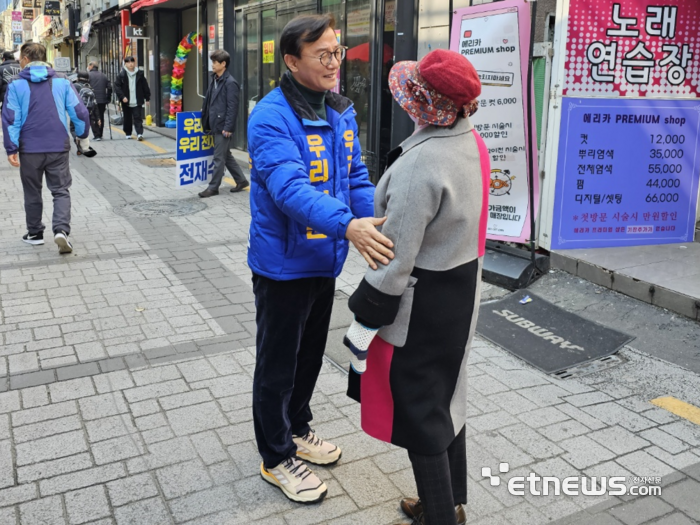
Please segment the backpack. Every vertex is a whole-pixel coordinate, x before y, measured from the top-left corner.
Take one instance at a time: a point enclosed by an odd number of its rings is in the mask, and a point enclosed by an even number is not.
[[[96,98],[94,92],[88,84],[78,83],[76,84],[79,89],[79,95],[81,99],[86,107],[90,113],[97,105]]]
[[[2,69],[2,80],[4,83],[9,85],[12,81],[17,79],[22,69],[18,66],[12,65],[8,65],[8,67]]]

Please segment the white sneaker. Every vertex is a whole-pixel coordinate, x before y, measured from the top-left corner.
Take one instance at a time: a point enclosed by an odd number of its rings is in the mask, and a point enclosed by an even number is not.
[[[293,440],[297,446],[297,456],[304,460],[317,465],[328,465],[336,463],[340,459],[342,452],[340,448],[319,438],[311,429],[308,434],[302,437],[298,436],[293,436]]]
[[[58,246],[59,250],[59,254],[65,254],[70,253],[74,250],[68,238],[68,234],[63,231],[55,233],[54,241]]]
[[[294,457],[286,460],[274,468],[267,470],[262,462],[260,468],[262,478],[267,482],[281,489],[284,495],[292,501],[309,504],[321,501],[326,495],[328,490],[326,484],[317,477],[300,459]]]
[[[127,135],[126,138],[127,140],[131,140],[132,138],[132,136],[131,135]]]
[[[137,138],[138,141],[143,141],[143,135],[138,135]]]

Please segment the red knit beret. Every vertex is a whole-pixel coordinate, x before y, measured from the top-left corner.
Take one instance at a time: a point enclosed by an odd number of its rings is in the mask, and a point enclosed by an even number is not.
[[[466,105],[479,96],[481,92],[481,83],[476,70],[467,58],[456,52],[448,50],[438,49],[427,54],[419,63],[420,75],[438,92],[454,101],[459,108]]]

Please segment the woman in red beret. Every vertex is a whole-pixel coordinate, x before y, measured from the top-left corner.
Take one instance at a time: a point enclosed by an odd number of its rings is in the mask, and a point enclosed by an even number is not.
[[[466,391],[466,365],[478,313],[482,264],[485,248],[490,172],[488,150],[468,119],[476,110],[482,83],[470,62],[455,51],[435,50],[418,62],[398,62],[392,69],[388,80],[394,98],[416,123],[418,130],[389,155],[390,164],[375,192],[375,217],[388,216],[381,232],[395,243],[395,257],[388,265],[369,271],[348,303],[356,318],[344,341],[353,352],[348,395],[361,401],[362,429],[373,437],[407,449],[413,468],[420,499],[402,499],[401,507],[414,524],[449,525],[466,522],[465,509],[467,489],[465,426],[467,408]]]

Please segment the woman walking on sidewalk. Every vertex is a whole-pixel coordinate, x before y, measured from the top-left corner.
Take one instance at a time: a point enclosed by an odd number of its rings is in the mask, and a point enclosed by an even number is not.
[[[375,217],[388,216],[381,232],[395,243],[395,259],[375,271],[370,269],[348,303],[356,318],[345,340],[355,354],[348,394],[361,401],[362,428],[371,436],[407,449],[413,468],[420,500],[404,499],[400,505],[414,524],[451,525],[467,521],[462,506],[466,503],[467,485],[465,429],[466,411],[466,362],[476,323],[487,220],[490,173],[488,151],[468,118],[476,109],[481,86],[476,70],[466,58],[452,51],[437,50],[426,55],[421,62],[400,62],[393,67],[388,80],[394,97],[420,128],[389,155],[390,166],[378,184],[375,196]]]
[[[136,67],[136,59],[132,56],[126,56],[124,59],[124,68],[118,75],[114,83],[114,87],[117,98],[121,103],[124,117],[123,124],[123,130],[127,139],[132,139],[132,125],[136,128],[137,140],[143,140],[143,110],[144,102],[150,101],[151,92],[143,72]]]

